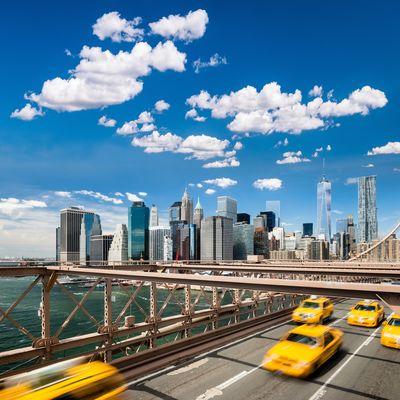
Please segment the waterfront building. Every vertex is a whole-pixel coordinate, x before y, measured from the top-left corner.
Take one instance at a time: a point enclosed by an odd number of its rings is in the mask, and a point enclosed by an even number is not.
[[[261,229],[265,230],[265,219],[261,216],[260,215],[254,218],[253,219],[253,223],[254,229]]]
[[[233,223],[237,223],[237,201],[234,199],[228,196],[218,196],[217,199],[217,215],[232,219]]]
[[[159,218],[158,211],[157,207],[153,204],[150,210],[150,219],[149,226],[152,227],[159,226]]]
[[[145,259],[146,261],[149,257],[149,209],[143,201],[135,201],[128,209],[128,255],[130,259],[135,260]]]
[[[352,215],[348,215],[347,220],[347,232],[349,235],[349,250],[351,254],[357,253],[356,252],[357,248],[356,233],[356,226],[354,223],[353,217]]]
[[[233,226],[232,219],[221,216],[212,216],[206,218],[202,221],[201,232],[201,260],[209,261],[214,260],[220,261],[223,260],[233,260]]]
[[[91,236],[96,235],[101,235],[102,233],[101,227],[100,218],[97,214],[89,213],[85,213],[82,217],[81,225],[80,246],[80,263],[85,264],[90,261],[91,245]]]
[[[92,235],[90,238],[90,259],[91,263],[98,263],[102,264],[108,260],[109,254],[109,250],[113,241],[114,235],[110,234],[101,234],[99,235]]]
[[[369,243],[378,238],[378,224],[377,217],[376,194],[376,176],[367,176],[358,178],[358,237],[360,243]]]
[[[269,245],[268,234],[264,228],[263,227],[255,228],[254,226],[254,254],[256,255],[263,256],[263,258],[267,258],[269,253]]]
[[[303,236],[307,236],[309,237],[313,236],[313,223],[303,223]]]
[[[202,206],[201,206],[199,198],[198,199],[196,206],[194,210],[194,223],[196,226],[196,249],[195,260],[200,260],[201,237],[201,227],[202,221],[204,217],[203,210]]]
[[[336,243],[336,247],[335,251],[333,250],[332,249],[332,253],[336,254],[336,256],[342,260],[346,260],[349,258],[350,250],[350,235],[346,232],[340,231],[342,232],[337,232],[334,236],[334,242]]]
[[[292,235],[286,235],[285,238],[285,250],[289,251],[293,251],[296,250],[297,246],[297,240],[296,236]]]
[[[276,240],[278,240],[280,245],[279,250],[284,250],[285,248],[285,232],[284,228],[280,227],[274,227],[272,230],[272,236],[276,238]]]
[[[331,235],[331,182],[323,176],[321,180],[317,186],[317,225],[316,236],[321,239],[330,241]]]
[[[254,226],[243,222],[239,222],[233,225],[233,260],[246,260],[248,255],[254,255]]]
[[[180,243],[180,251],[182,260],[195,260],[197,255],[196,253],[197,247],[197,229],[195,224],[184,224],[180,229],[179,235]]]
[[[264,225],[267,232],[271,232],[276,225],[276,217],[275,212],[271,211],[264,211],[262,212],[258,215],[264,218]]]
[[[167,236],[164,236],[163,259],[165,261],[169,261],[173,260],[173,244],[172,239],[170,235],[165,235]]]
[[[176,201],[170,206],[169,211],[169,222],[176,221],[180,221],[181,219],[181,208],[182,202],[178,201]]]
[[[274,250],[269,252],[269,258],[272,260],[294,260],[300,258],[297,256],[299,256],[297,252],[294,250],[289,250],[285,249],[287,250]]]
[[[250,224],[250,215],[246,213],[238,213],[237,216],[237,221],[238,223],[242,222],[243,223]]]
[[[181,205],[181,220],[186,221],[187,224],[192,224],[193,222],[193,204],[192,200],[189,195],[189,194],[186,188],[185,190],[182,198]]]
[[[57,227],[56,230],[56,261],[58,262],[60,261],[61,243],[61,227]]]
[[[281,207],[279,199],[274,201],[266,201],[266,210],[267,212],[270,211],[274,213],[275,217],[275,222],[273,227],[280,227],[281,225]]]
[[[113,264],[117,265],[121,265],[127,262],[128,258],[128,230],[126,224],[117,225],[109,251],[108,256],[108,261]]]
[[[181,241],[180,236],[181,230],[184,226],[186,223],[186,221],[178,220],[174,220],[176,221],[170,221],[170,234],[172,241],[172,252],[173,260],[180,260],[182,256]]]
[[[390,237],[380,245],[376,247],[369,253],[363,256],[363,260],[374,262],[400,262],[400,239],[396,238],[396,234],[394,234]],[[376,239],[369,243],[359,243],[357,246],[357,253],[360,253],[380,242]]]
[[[94,212],[84,210],[77,207],[70,207],[60,211],[60,262],[76,262],[80,261],[80,253],[82,219],[84,215],[90,215],[91,217],[87,219],[93,223],[94,216]],[[86,225],[87,231],[91,232],[91,227]],[[88,249],[84,249],[86,254]],[[87,238],[86,233],[84,238]],[[90,245],[85,247],[90,248]]]
[[[162,226],[149,226],[149,260],[154,261],[159,261],[164,259],[164,242],[166,237],[170,237],[170,229]]]

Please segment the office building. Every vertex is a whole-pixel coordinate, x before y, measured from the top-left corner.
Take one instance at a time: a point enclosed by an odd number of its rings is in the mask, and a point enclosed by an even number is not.
[[[149,226],[152,227],[159,226],[159,220],[158,211],[157,207],[153,204],[150,210],[150,219]]]
[[[81,234],[82,220],[84,215],[91,215],[85,220],[88,223],[84,225],[86,230],[84,238],[89,241],[87,234],[91,234],[91,229],[94,219],[94,213],[77,207],[70,207],[60,211],[60,262],[76,262],[80,261],[80,257],[81,251],[80,247],[81,241]],[[90,251],[90,244],[82,240],[86,247],[83,251],[84,254],[88,254],[88,248]]]
[[[357,237],[356,232],[356,226],[354,223],[353,217],[354,216],[350,215],[347,218],[347,232],[349,235],[349,250],[351,254],[355,254],[357,249],[357,245],[356,238]]]
[[[179,235],[180,245],[180,252],[181,258],[179,259],[186,260],[195,260],[197,256],[197,230],[195,224],[184,224],[180,229]]]
[[[149,209],[143,201],[132,202],[132,206],[128,208],[128,255],[131,260],[139,260],[141,259],[148,260],[149,256]]]
[[[313,223],[303,223],[303,236],[306,236],[311,237],[313,234]]]
[[[243,222],[239,222],[233,225],[233,260],[247,260],[247,255],[254,255],[254,226]]]
[[[204,217],[203,210],[202,206],[201,206],[199,198],[198,199],[196,206],[194,210],[194,215],[193,220],[196,227],[196,249],[195,260],[200,260],[201,237],[201,227],[202,221]]]
[[[164,260],[164,245],[165,237],[170,237],[170,229],[160,226],[149,226],[149,260],[153,261],[157,261]]]
[[[62,228],[58,227],[56,229],[56,261],[59,262],[60,262],[61,243],[61,229]]]
[[[233,223],[237,223],[237,201],[234,199],[228,196],[218,196],[217,199],[217,215],[232,219]]]
[[[378,238],[378,224],[377,217],[376,194],[376,176],[358,177],[358,237],[360,243],[369,243]]]
[[[307,251],[307,252],[309,259],[321,261],[322,260],[328,260],[329,258],[329,242],[325,240],[312,240],[308,245],[309,247]]]
[[[169,220],[170,222],[175,221],[180,221],[181,219],[181,208],[182,202],[178,201],[172,204],[169,209]]]
[[[193,204],[192,200],[189,195],[189,194],[186,188],[185,190],[182,198],[181,205],[181,220],[186,221],[187,224],[193,224]]]
[[[279,242],[279,250],[285,250],[285,233],[284,228],[280,227],[274,227],[271,233],[273,237],[275,237]]]
[[[277,227],[276,222],[276,216],[274,212],[272,211],[264,211],[262,212],[258,215],[264,218],[264,225],[267,232],[271,232],[275,226],[276,227]]]
[[[163,259],[165,261],[169,261],[173,260],[173,244],[172,239],[170,235],[165,235],[167,236],[164,236]]]
[[[400,262],[400,239],[396,238],[396,235],[393,235],[390,237],[380,245],[376,247],[370,252],[363,256],[363,260],[367,261],[376,262]],[[373,246],[379,242],[378,238],[370,243],[359,243],[357,246],[357,254],[369,249],[372,245]]]
[[[111,265],[121,265],[125,264],[128,260],[128,230],[126,224],[119,224],[116,228],[111,245],[109,249],[108,256],[108,260]]]
[[[80,263],[85,264],[89,262],[90,258],[91,248],[90,250],[91,242],[91,236],[96,235],[101,235],[102,233],[101,227],[100,218],[97,214],[89,213],[85,213],[82,217],[81,225],[80,246]]]
[[[273,212],[275,216],[275,220],[274,227],[280,227],[281,225],[281,216],[280,201],[278,200],[274,201],[266,201],[266,212],[271,211]]]
[[[238,213],[237,216],[237,222],[239,223],[243,223],[250,224],[250,215],[246,213]]]
[[[224,260],[233,260],[233,226],[232,219],[221,216],[212,216],[206,218],[202,221],[201,232],[201,260],[210,261],[215,260],[219,261]]]
[[[349,258],[350,250],[350,242],[349,235],[347,232],[339,231],[341,232],[337,232],[334,236],[334,241],[336,244],[336,248],[334,252],[338,258],[342,260],[346,260]]]
[[[107,263],[109,255],[109,250],[111,246],[113,239],[113,235],[111,234],[92,235],[90,239],[90,260],[92,265],[97,263],[102,265]]]
[[[254,218],[253,219],[253,225],[255,230],[260,229],[266,230],[265,223],[265,218],[260,215]]]
[[[186,222],[184,221],[177,220],[173,221],[170,221],[170,234],[172,241],[172,248],[173,260],[180,260],[182,257],[181,241],[180,237],[181,229],[185,226]]]
[[[317,226],[316,235],[318,239],[327,240],[329,241],[331,237],[331,182],[329,181],[323,176],[321,180],[317,186]]]
[[[268,234],[264,228],[263,227],[255,228],[254,226],[254,254],[259,256],[263,256],[263,258],[268,258],[269,250],[269,245]]]

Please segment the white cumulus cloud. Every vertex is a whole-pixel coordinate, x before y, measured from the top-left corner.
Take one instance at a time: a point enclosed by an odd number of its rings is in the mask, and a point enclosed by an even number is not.
[[[176,15],[169,15],[168,17],[164,17],[157,21],[149,24],[151,30],[153,34],[157,34],[162,36],[165,38],[171,38],[177,40],[182,40],[189,42],[202,37],[205,33],[207,24],[209,20],[206,10],[199,9],[198,10],[189,12],[186,16]]]
[[[43,116],[44,114],[42,110],[40,108],[38,109],[32,106],[32,105],[28,103],[21,109],[17,109],[12,112],[10,116],[12,118],[14,118],[26,121],[30,121],[34,119],[36,117]]]
[[[323,88],[322,86],[314,85],[314,87],[308,92],[309,96],[314,97],[322,97],[323,93]]]
[[[234,157],[230,157],[232,158],[228,158],[211,162],[207,163],[203,165],[203,168],[209,169],[210,168],[219,168],[234,167],[238,167],[240,166],[240,162]]]
[[[21,216],[23,211],[28,209],[41,208],[46,208],[47,206],[46,202],[35,200],[29,200],[13,198],[0,198],[0,213],[10,216],[14,216],[16,217]]]
[[[193,62],[193,66],[195,73],[199,73],[201,69],[207,68],[210,67],[214,67],[227,64],[227,60],[226,57],[222,57],[217,53],[213,54],[208,61],[201,61],[201,59],[200,58],[196,60]]]
[[[185,119],[187,119],[189,118],[194,120],[198,122],[204,122],[206,119],[207,118],[203,116],[199,116],[197,110],[195,109],[191,109],[185,113]]]
[[[99,192],[92,191],[88,190],[81,190],[73,192],[79,195],[88,196],[92,198],[112,203],[116,205],[123,204],[123,202],[121,199],[110,197]]]
[[[205,183],[210,185],[214,185],[224,189],[228,188],[228,187],[236,185],[238,183],[237,181],[230,178],[226,178],[225,177],[221,178],[217,178],[213,179],[203,180],[203,183]]]
[[[262,190],[267,189],[265,190],[275,191],[281,189],[283,184],[282,180],[277,178],[264,178],[260,179],[257,179],[257,180],[253,182],[253,186],[257,189]]]
[[[67,198],[71,198],[72,194],[70,191],[54,191],[54,194],[57,196]]]
[[[369,150],[367,154],[370,156],[374,155],[393,154],[400,154],[400,142],[389,142],[385,145],[380,147],[374,147],[370,152]]]
[[[296,152],[287,152],[283,153],[283,159],[281,160],[277,160],[276,163],[279,164],[293,164],[305,162],[310,162],[310,159],[306,158],[302,156],[302,152],[300,150]]]
[[[159,100],[155,103],[154,108],[157,111],[155,112],[161,113],[168,110],[170,108],[170,104],[165,101],[166,100],[160,99],[162,100]]]
[[[126,197],[127,197],[129,201],[135,202],[139,201],[143,201],[144,200],[135,194],[128,192],[126,192]]]
[[[210,195],[214,194],[216,191],[216,190],[209,188],[205,190],[205,194]]]
[[[97,36],[100,40],[104,40],[109,37],[114,42],[131,42],[142,39],[144,34],[144,30],[136,27],[141,23],[141,18],[137,17],[130,21],[122,18],[118,12],[114,11],[105,14],[99,18],[93,26],[93,34]]]
[[[129,135],[137,133],[139,130],[137,123],[134,121],[128,121],[123,124],[122,127],[117,128],[116,132],[120,135]]]
[[[243,133],[250,132],[268,134],[275,132],[285,132],[293,134],[299,134],[303,131],[328,127],[332,125],[331,118],[358,114],[367,115],[370,110],[384,107],[387,102],[385,93],[369,86],[365,86],[352,92],[348,97],[339,102],[329,100],[325,101],[319,96],[306,103],[302,102],[302,93],[298,88],[292,93],[286,93],[281,90],[281,86],[276,82],[267,83],[259,92],[255,87],[247,86],[237,91],[219,96],[213,95],[204,90],[199,93],[188,98],[186,102],[193,109],[211,110],[211,117],[221,119],[232,118],[227,126],[232,132]]]
[[[108,118],[104,115],[100,117],[98,121],[98,125],[100,125],[106,127],[115,127],[115,126],[117,122],[115,119],[109,118]]]
[[[346,179],[345,184],[346,185],[358,184],[358,178],[356,177],[350,177]]]
[[[165,134],[161,134],[157,131],[154,131],[150,134],[145,136],[139,137],[134,137],[131,144],[135,147],[139,147],[144,148],[145,153],[159,153],[167,151],[176,152],[183,140],[180,136],[175,135],[169,132]]]
[[[169,70],[180,72],[185,71],[186,54],[178,51],[173,42],[168,41],[164,43],[159,43],[153,48],[146,42],[136,43],[130,51],[119,51],[116,55],[108,50],[103,50],[99,47],[92,47],[84,46],[79,55],[81,59],[79,63],[71,73],[70,77],[66,78],[57,77],[44,82],[40,94],[33,93],[25,96],[30,100],[35,102],[41,106],[60,111],[75,111],[99,108],[123,103],[131,99],[143,90],[143,83],[139,78],[149,75],[153,69],[163,72]]]

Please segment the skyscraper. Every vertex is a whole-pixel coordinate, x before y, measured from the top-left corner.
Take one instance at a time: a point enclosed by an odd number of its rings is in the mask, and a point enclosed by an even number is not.
[[[266,211],[272,211],[275,215],[275,222],[274,227],[280,227],[281,223],[281,217],[280,202],[279,200],[276,200],[272,201],[266,201]]]
[[[329,181],[323,176],[321,180],[317,186],[317,227],[316,234],[317,238],[327,240],[329,241],[331,237],[331,182]]]
[[[234,199],[228,196],[218,196],[217,199],[217,215],[232,219],[233,223],[237,223],[237,201]]]
[[[117,225],[109,251],[108,256],[108,261],[113,264],[120,265],[124,264],[128,259],[128,232],[127,228],[125,224]]]
[[[197,242],[196,225],[192,224],[184,224],[180,229],[180,233],[179,237],[180,241],[180,254],[182,260],[195,260],[196,256]]]
[[[170,235],[166,235],[165,237],[164,235],[164,242],[163,255],[163,259],[164,261],[168,261],[173,260],[173,244],[172,239]]]
[[[58,262],[60,261],[61,243],[61,229],[62,228],[58,227],[56,229],[56,261]]]
[[[173,260],[177,260],[181,259],[182,255],[181,242],[180,236],[181,230],[185,225],[185,221],[177,220],[173,221],[170,221],[170,236],[172,240],[172,254]]]
[[[77,207],[70,207],[60,211],[60,262],[77,262],[80,260],[81,248],[80,250],[82,220],[84,215],[92,215],[88,220],[93,222],[95,213],[83,210]],[[91,233],[91,224],[89,223],[84,228]],[[90,245],[84,249],[86,254],[88,247],[90,250]],[[87,233],[85,233],[85,237],[87,240]]]
[[[142,200],[137,202],[133,202],[131,207],[128,208],[128,257],[134,260],[138,260],[142,258],[147,260],[149,256],[149,248],[148,244],[149,236],[149,209]]]
[[[192,224],[193,222],[193,203],[187,191],[187,189],[185,189],[182,199],[181,210],[181,220],[186,221],[187,224]]]
[[[352,215],[348,215],[347,220],[347,231],[349,235],[349,249],[351,253],[355,253],[357,249],[356,236],[356,227],[354,223],[353,217]]]
[[[150,221],[149,226],[151,227],[158,226],[159,224],[159,220],[158,211],[157,207],[153,204],[150,210]]]
[[[97,263],[101,263],[108,261],[109,251],[111,245],[113,240],[113,235],[107,234],[103,234],[105,235],[99,234],[101,235],[92,235],[90,239],[90,258],[91,262]]]
[[[239,222],[233,225],[233,259],[238,260],[247,260],[247,255],[254,255],[254,226],[243,222]]]
[[[260,212],[260,214],[258,214],[264,218],[264,222],[265,228],[267,232],[271,232],[273,228],[277,226],[276,223],[276,217],[274,212],[272,211],[268,211],[264,212]]]
[[[196,227],[196,251],[195,260],[200,260],[201,237],[200,232],[201,234],[201,226],[204,215],[203,214],[203,210],[198,197],[198,200],[196,206],[194,210],[194,223]]]
[[[313,223],[303,223],[303,236],[306,236],[311,237],[313,234]]]
[[[152,260],[159,261],[164,259],[164,243],[165,237],[169,237],[170,233],[170,228],[165,228],[161,226],[149,226],[149,259]]]
[[[201,260],[211,261],[212,260],[233,260],[233,228],[232,219],[220,216],[212,216],[206,218],[202,221],[201,234]]]
[[[100,218],[97,214],[91,213],[85,213],[82,217],[81,223],[80,246],[80,260],[81,264],[86,264],[90,260],[91,248],[91,236],[96,235],[101,235],[102,233],[101,227]]]
[[[180,221],[181,219],[181,208],[182,202],[178,201],[172,204],[169,209],[169,220],[170,222],[175,221]]]
[[[237,222],[240,223],[238,222],[243,222],[247,224],[250,224],[250,215],[246,213],[238,213],[237,216]]]
[[[360,243],[369,243],[378,238],[378,224],[377,217],[376,194],[376,176],[367,176],[358,178],[358,235]]]

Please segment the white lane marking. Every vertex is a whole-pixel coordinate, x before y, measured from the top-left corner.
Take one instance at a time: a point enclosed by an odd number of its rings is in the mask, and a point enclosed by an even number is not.
[[[327,387],[344,368],[358,353],[363,347],[368,345],[374,338],[377,332],[380,328],[381,327],[377,327],[371,334],[350,356],[328,379],[324,384],[324,385],[319,388],[309,399],[310,400],[318,400],[322,398],[325,394],[327,390],[326,389]]]
[[[345,319],[347,318],[349,313],[347,313],[347,314],[339,319],[337,319],[334,321],[328,324],[328,326],[333,326]]]
[[[237,382],[250,374],[260,368],[264,364],[261,364],[256,367],[255,367],[250,370],[241,372],[229,379],[215,387],[209,389],[204,393],[200,395],[195,399],[197,400],[209,400],[215,397],[216,396],[220,396],[223,394],[223,390]]]
[[[203,365],[207,363],[209,360],[208,358],[204,358],[194,362],[188,365],[170,372],[167,375],[171,376],[176,375],[187,372],[194,369],[198,368]]]
[[[200,354],[194,357],[193,356],[193,361],[198,359],[206,356],[212,353],[217,352],[228,347],[232,346],[256,336],[270,331],[277,328],[288,324],[291,321],[289,320],[276,325],[275,325],[266,329],[262,331],[257,332],[248,336],[238,339],[235,341],[211,350],[205,353]],[[150,374],[146,376],[132,381],[127,383],[127,386],[138,384],[153,377],[157,376],[172,369],[176,368],[176,365],[172,365],[163,369]]]

